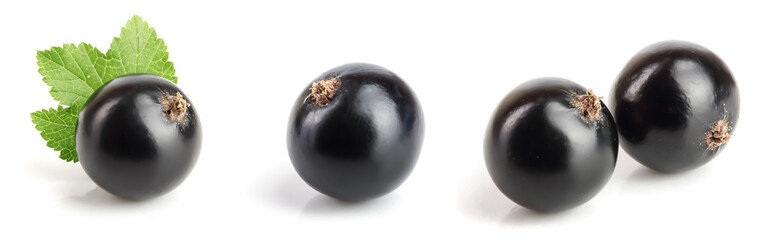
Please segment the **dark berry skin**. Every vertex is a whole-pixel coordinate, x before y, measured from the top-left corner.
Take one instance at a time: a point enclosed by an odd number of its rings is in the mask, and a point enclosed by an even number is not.
[[[622,149],[633,158],[649,168],[663,172],[679,172],[697,168],[707,163],[724,148],[726,144],[710,149],[705,140],[705,134],[710,131],[715,122],[723,119],[727,120],[730,135],[737,122],[739,114],[739,92],[736,84],[726,65],[714,53],[703,47],[692,43],[679,41],[667,41],[650,45],[635,55],[624,68],[618,77],[611,94],[611,104],[620,135]]]
[[[184,123],[168,119],[163,113],[163,107],[159,100],[165,93],[170,94],[183,93],[175,84],[164,78],[152,75],[139,74],[119,77],[106,84],[95,92],[86,103],[79,115],[76,133],[76,147],[80,162],[88,176],[99,186],[108,192],[125,199],[140,200],[156,197],[171,191],[183,182],[194,166],[200,151],[202,140],[202,135],[196,110],[190,105],[187,110]],[[189,99],[183,94],[184,99],[189,103]]]
[[[601,104],[601,120],[590,121],[582,117],[578,109],[572,103],[573,95],[586,94],[587,89],[569,80],[557,78],[540,78],[525,83],[512,90],[501,102],[494,112],[487,129],[484,144],[485,161],[491,177],[498,188],[509,198],[520,205],[533,210],[544,212],[554,212],[573,208],[590,200],[603,188],[610,178],[615,167],[618,149],[618,137],[613,119],[606,106]]]
[[[341,83],[330,102],[323,104],[312,104],[310,83],[299,95],[292,110],[288,125],[287,138],[288,152],[292,163],[299,176],[312,187],[322,193],[334,198],[347,201],[359,201],[377,198],[390,192],[400,186],[413,170],[421,149],[424,130],[424,120],[422,111],[418,101],[409,86],[395,74],[384,68],[372,64],[354,63],[340,66],[325,72],[311,83],[332,79],[339,79]]]

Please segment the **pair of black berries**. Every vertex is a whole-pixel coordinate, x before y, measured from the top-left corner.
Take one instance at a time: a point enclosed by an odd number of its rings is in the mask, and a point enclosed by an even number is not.
[[[413,91],[396,75],[384,68],[368,64],[347,64],[328,71],[313,82],[312,87],[301,94],[290,118],[287,139],[289,154],[295,169],[304,180],[317,190],[338,199],[356,201],[378,197],[394,190],[407,178],[414,167],[421,148],[424,126],[422,111]],[[156,197],[171,191],[183,182],[196,163],[202,143],[202,135],[197,112],[189,99],[174,83],[161,77],[145,74],[136,74],[119,77],[102,86],[88,99],[79,115],[76,131],[76,148],[80,161],[88,176],[103,189],[124,199],[141,200]]]
[[[709,50],[689,42],[669,41],[649,46],[633,57],[620,74],[610,95],[612,111],[591,90],[571,81],[558,78],[545,78],[529,81],[512,90],[502,101],[494,112],[485,134],[484,151],[487,168],[497,187],[510,199],[527,208],[540,211],[558,211],[575,207],[593,198],[607,183],[615,167],[619,145],[635,159],[647,167],[664,172],[686,171],[701,166],[713,158],[729,140],[739,114],[739,97],[736,85],[725,64]],[[396,75],[385,68],[368,64],[347,64],[323,73],[300,94],[290,116],[287,131],[287,148],[294,168],[304,181],[323,194],[346,201],[361,201],[385,195],[400,186],[414,169],[423,142],[424,120],[422,109],[410,87]],[[115,79],[94,93],[79,116],[76,140],[79,157],[87,173],[99,186],[118,196],[131,199],[145,199],[166,193],[181,183],[195,164],[201,143],[201,134],[196,112],[187,97],[170,81],[151,75],[129,75]],[[121,131],[128,128],[140,131]]]
[[[678,172],[694,169],[708,162],[721,151],[730,137],[739,115],[739,93],[734,80],[725,64],[709,50],[693,43],[677,41],[665,41],[648,46],[633,57],[619,75],[612,89],[609,108],[591,91],[569,80],[554,78],[535,79],[518,86],[503,99],[494,113],[487,129],[484,146],[485,158],[489,173],[499,189],[510,199],[527,208],[539,211],[560,211],[578,206],[593,198],[606,184],[614,171],[619,145],[637,161],[654,170],[664,172]]]

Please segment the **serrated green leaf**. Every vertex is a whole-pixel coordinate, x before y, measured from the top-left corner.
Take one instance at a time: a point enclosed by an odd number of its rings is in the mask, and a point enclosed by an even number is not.
[[[106,82],[111,79],[105,79],[107,63],[107,57],[96,48],[88,44],[82,43],[77,46],[73,44],[65,44],[61,47],[53,47],[49,50],[41,51],[37,51],[37,57],[39,69],[39,73],[44,76],[43,80],[47,85],[51,86],[51,94],[55,100],[59,101],[61,105],[81,107],[96,89],[100,87]]]
[[[147,73],[157,75],[166,78],[177,84],[173,62],[168,61],[168,55],[167,48],[163,40],[157,37],[155,29],[150,27],[140,16],[134,15],[121,30],[120,37],[112,39],[111,47],[106,54],[109,59],[109,71],[112,77],[116,77],[128,74],[137,73]]]
[[[52,148],[57,151],[60,151],[60,158],[69,162],[78,162],[75,144],[75,130],[78,116],[80,109],[78,108],[58,106],[58,109],[45,109],[31,113],[32,120],[37,130],[41,132],[40,134],[47,142],[47,146]]]
[[[50,93],[60,104],[57,109],[46,109],[31,113],[32,119],[48,146],[60,152],[60,158],[67,161],[79,162],[75,146],[75,131],[79,111],[91,95],[104,84],[119,76],[136,73],[145,73],[158,75],[177,83],[173,63],[168,60],[168,53],[164,41],[158,38],[154,29],[136,15],[130,19],[125,27],[121,29],[120,37],[114,39],[108,52],[104,54],[94,47],[88,44],[82,43],[77,46],[73,44],[65,44],[61,47],[53,47],[49,50],[37,52],[39,72],[44,77],[43,81],[52,88]]]

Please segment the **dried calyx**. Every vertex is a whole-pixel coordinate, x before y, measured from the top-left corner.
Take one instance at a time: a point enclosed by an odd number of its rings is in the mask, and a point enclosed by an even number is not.
[[[708,150],[714,150],[729,141],[731,137],[730,132],[730,128],[727,119],[722,119],[715,122],[712,126],[710,130],[705,134],[705,138]]]
[[[602,106],[600,100],[604,97],[597,97],[591,89],[587,89],[586,94],[573,94],[572,105],[577,108],[582,118],[591,122],[596,121],[602,120],[602,116],[601,112]]]
[[[161,105],[162,105],[163,115],[167,118],[172,121],[178,122],[180,124],[185,124],[187,119],[187,111],[190,105],[183,97],[180,92],[176,92],[175,96],[164,92],[164,95],[158,99]]]
[[[311,93],[309,97],[309,103],[317,105],[322,106],[328,103],[333,100],[336,92],[341,84],[341,80],[337,78],[331,78],[329,79],[320,81],[313,83],[311,89]]]

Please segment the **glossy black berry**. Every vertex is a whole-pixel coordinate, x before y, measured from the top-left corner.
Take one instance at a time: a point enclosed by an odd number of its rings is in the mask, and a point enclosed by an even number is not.
[[[690,170],[706,164],[720,152],[731,138],[739,116],[739,92],[736,84],[725,63],[709,50],[693,43],[678,41],[665,41],[648,46],[633,57],[619,75],[612,91],[612,108],[621,138],[621,146],[630,156],[649,168],[664,172],[676,172]]]
[[[542,78],[529,81],[512,90],[501,102],[494,112],[486,131],[484,145],[485,160],[491,178],[502,193],[515,202],[527,208],[539,211],[559,211],[575,207],[588,201],[596,195],[610,179],[615,166],[618,149],[618,137],[613,119],[607,108],[593,92],[569,80],[557,78]]]
[[[95,92],[85,104],[79,115],[76,133],[76,147],[80,162],[88,176],[99,186],[108,192],[125,199],[139,200],[151,198],[167,193],[182,183],[194,166],[200,151],[202,139],[197,113],[190,101],[176,85],[167,79],[153,75],[139,74],[119,77],[106,84]]]
[[[287,138],[288,152],[292,163],[299,176],[312,187],[322,193],[334,198],[350,201],[357,201],[375,198],[391,192],[403,183],[414,167],[421,149],[424,130],[424,120],[421,108],[413,92],[407,84],[391,71],[376,65],[357,63],[340,66],[325,72],[309,84],[298,97],[292,110],[288,125]]]

